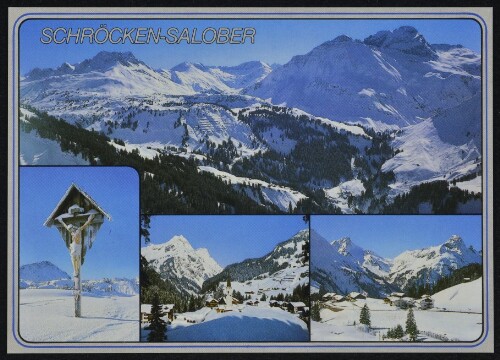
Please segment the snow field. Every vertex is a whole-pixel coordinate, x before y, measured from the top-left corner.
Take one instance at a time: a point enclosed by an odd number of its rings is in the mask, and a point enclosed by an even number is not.
[[[82,318],[74,318],[74,305],[73,292],[69,290],[43,289],[22,289],[19,293],[19,334],[25,341],[38,342],[62,342],[93,341],[97,342],[110,341],[139,341],[139,295],[124,296],[82,293]]]
[[[218,313],[214,310],[210,310],[202,323],[189,324],[183,320],[174,320],[172,324],[168,327],[167,336],[169,341],[308,341],[309,337],[308,330],[306,324],[296,316],[286,311],[276,308],[255,307],[249,306],[243,306],[232,311],[223,313]]]
[[[366,298],[355,302],[343,302],[331,304],[328,308],[324,308],[320,310],[321,322],[311,321],[311,340],[316,341],[380,341],[387,330],[399,324],[405,328],[407,311],[384,303],[381,299]],[[465,283],[454,286],[432,295],[436,305],[433,309],[425,310],[414,309],[414,314],[419,332],[428,332],[445,337],[452,341],[475,341],[482,335],[482,279],[478,279],[469,283]],[[370,310],[371,331],[367,332],[364,328],[354,325],[359,325],[360,310],[366,303]],[[421,333],[418,338],[423,341],[438,341],[440,340]]]
[[[290,203],[293,210],[296,206],[298,201],[307,198],[306,195],[287,187],[271,184],[264,181],[243,177],[239,177],[223,171],[221,171],[209,166],[198,166],[199,170],[203,172],[208,172],[234,185],[244,184],[253,185],[260,185],[262,190],[263,196],[266,202],[272,203],[278,206],[283,211],[288,211]],[[246,193],[253,198],[251,190]],[[259,201],[257,198],[253,200]]]

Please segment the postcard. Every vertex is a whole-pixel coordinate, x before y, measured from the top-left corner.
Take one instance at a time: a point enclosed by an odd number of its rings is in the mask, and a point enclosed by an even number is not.
[[[9,114],[8,351],[12,353],[127,352],[493,352],[492,79],[492,8],[188,8],[9,8]]]

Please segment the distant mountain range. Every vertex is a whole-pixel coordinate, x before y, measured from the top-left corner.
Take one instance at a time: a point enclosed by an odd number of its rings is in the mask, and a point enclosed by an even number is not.
[[[72,152],[64,145],[65,132],[49,137],[62,127],[53,125],[49,132],[34,120],[44,112],[79,128],[101,133],[117,140],[108,142],[115,152],[136,152],[144,160],[159,161],[161,155],[172,155],[195,163],[202,177],[217,177],[221,184],[214,187],[230,186],[243,203],[250,201],[264,212],[382,213],[400,195],[410,192],[423,183],[446,182],[451,190],[439,199],[416,198],[408,207],[414,212],[443,212],[480,213],[480,203],[470,195],[481,193],[481,55],[460,45],[430,44],[414,27],[404,26],[392,31],[381,31],[361,41],[341,35],[316,47],[306,54],[295,56],[283,66],[271,66],[260,61],[251,61],[235,66],[209,66],[198,63],[184,62],[170,69],[154,69],[129,52],[102,52],[77,64],[64,63],[56,69],[32,69],[20,81],[21,111],[21,163],[26,164],[111,164],[117,161],[102,153],[103,149],[71,140]],[[159,170],[149,169],[143,181],[148,187],[144,193],[161,193],[161,183],[169,183],[182,204],[200,202],[188,200],[193,191],[182,191],[184,184],[178,180],[174,183]],[[154,208],[149,200],[146,206],[151,213],[169,213],[171,201],[161,201]],[[246,212],[220,196],[214,202],[228,212]],[[445,204],[451,195],[452,210]],[[137,166],[135,158],[127,163]],[[207,192],[217,193],[212,187]],[[204,209],[193,209],[204,214]]]
[[[435,283],[439,278],[449,275],[452,271],[472,263],[482,263],[482,255],[471,247],[467,247],[461,237],[457,235],[453,235],[443,244],[422,249],[406,251],[392,259],[383,258],[370,250],[366,250],[354,244],[350,238],[343,238],[330,243],[312,229],[311,234],[311,276],[312,286],[317,289],[322,286],[326,291],[333,291],[344,294],[354,291],[367,293],[373,297],[382,297],[394,291],[403,291],[407,286],[416,284],[421,285]]]
[[[20,281],[19,285],[21,289],[29,288],[32,289],[74,289],[74,282],[70,275],[65,272],[49,261],[36,262],[38,263],[27,264],[20,267]],[[113,294],[122,295],[134,295],[139,294],[139,279],[113,278],[105,278],[96,280],[82,280],[82,290],[85,292],[92,292]]]

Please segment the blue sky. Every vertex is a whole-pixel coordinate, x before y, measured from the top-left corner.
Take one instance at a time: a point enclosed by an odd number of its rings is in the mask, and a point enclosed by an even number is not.
[[[444,243],[453,235],[460,235],[467,245],[471,245],[477,250],[481,249],[481,215],[402,215],[396,216],[388,215],[378,216],[374,215],[358,216],[343,215],[345,216],[311,216],[311,228],[317,232],[327,240],[332,241],[348,235],[355,244],[365,249],[373,250],[381,256],[392,258],[407,250],[419,249]]]
[[[270,64],[275,63],[285,64],[295,55],[304,54],[324,42],[343,34],[360,40],[381,30],[393,30],[399,26],[410,25],[418,29],[430,43],[439,43],[460,44],[479,52],[481,47],[481,30],[479,24],[472,20],[432,20],[262,20],[110,20],[47,20],[28,20],[23,23],[20,30],[20,44],[21,52],[20,59],[21,75],[36,67],[45,68],[49,67],[54,68],[65,62],[73,64],[92,57],[100,51],[132,51],[138,58],[154,68],[170,68],[184,61],[200,62],[206,65],[235,65],[252,60],[261,60]],[[255,44],[233,45],[211,45],[203,44],[199,45],[137,44],[105,44],[101,45],[93,44],[41,44],[41,29],[48,27],[63,27],[67,28],[90,27],[97,29],[102,24],[107,24],[107,28],[118,27],[148,27],[165,29],[169,27],[187,28],[223,27],[254,27],[256,31]]]
[[[176,235],[183,235],[195,249],[202,247],[208,249],[210,254],[222,267],[249,258],[261,257],[272,250],[277,244],[290,238],[299,231],[308,227],[303,220],[301,215],[274,215],[270,216],[254,215],[222,215],[218,216],[202,215],[169,215],[164,216],[151,216],[150,244],[158,244],[166,242]]]
[[[46,228],[43,224],[71,184],[73,182],[89,194],[112,218],[111,222],[105,221],[98,233],[95,242],[87,254],[82,269],[82,279],[99,279],[105,277],[119,277],[134,278],[138,276],[139,264],[139,189],[137,172],[131,168],[121,167],[20,167],[20,265],[48,260],[69,274],[73,273],[69,252],[55,227]]]

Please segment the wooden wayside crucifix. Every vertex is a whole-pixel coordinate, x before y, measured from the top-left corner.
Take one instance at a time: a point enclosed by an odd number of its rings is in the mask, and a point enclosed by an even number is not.
[[[104,211],[90,196],[73,183],[68,189],[43,225],[49,227],[53,225],[58,229],[69,251],[73,268],[75,312],[75,317],[81,317],[81,267],[84,262],[87,251],[91,248],[97,233],[106,218],[111,222],[111,216]]]

